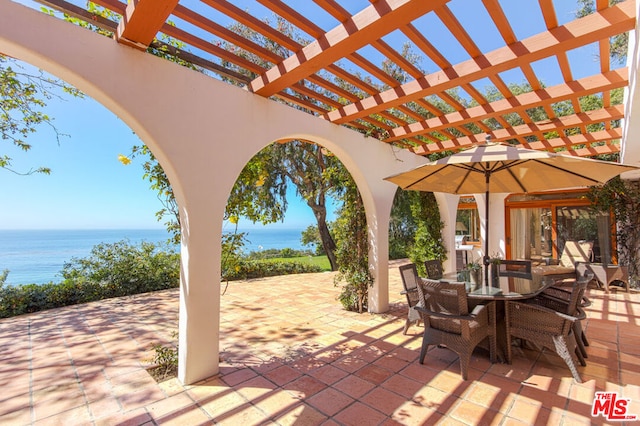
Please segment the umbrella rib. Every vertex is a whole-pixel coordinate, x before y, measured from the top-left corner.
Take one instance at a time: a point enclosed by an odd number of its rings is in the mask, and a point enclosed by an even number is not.
[[[457,194],[459,191],[461,187],[468,177],[471,172],[475,170],[473,167],[467,167],[467,171],[463,178],[459,184],[456,188],[455,193]]]
[[[413,182],[408,185],[406,185],[403,189],[409,189],[415,185],[430,177],[434,174],[439,172],[448,166],[444,166],[446,167],[439,168],[428,174]]]
[[[530,161],[535,161],[535,162],[552,168],[584,179],[592,182],[596,184],[600,183],[600,181],[591,177],[585,175],[580,173],[569,170],[565,168],[559,167],[550,163],[541,161],[535,159]],[[579,186],[581,185],[576,185]]]
[[[527,190],[521,181],[516,177],[511,168],[512,167],[508,167],[507,170],[507,171],[509,174],[522,190],[525,193],[529,192]]]

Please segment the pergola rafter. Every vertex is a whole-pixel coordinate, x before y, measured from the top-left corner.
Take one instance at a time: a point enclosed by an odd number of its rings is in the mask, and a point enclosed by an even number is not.
[[[115,40],[138,49],[161,49],[253,92],[365,133],[421,155],[464,148],[483,141],[486,135],[535,149],[564,150],[574,155],[596,155],[617,152],[620,135],[621,97],[611,93],[628,86],[628,70],[610,62],[610,39],[635,28],[635,3],[629,0],[610,7],[608,0],[597,0],[594,14],[568,21],[558,13],[553,0],[523,0],[522,4],[538,10],[526,19],[538,19],[542,31],[519,39],[517,24],[498,0],[407,0],[377,0],[354,12],[352,3],[342,0],[313,0],[314,15],[298,4],[275,0],[256,0],[256,6],[241,7],[226,0],[171,0],[126,2],[122,0],[97,0],[93,2],[118,15],[117,21],[94,16],[75,0],[41,0],[45,4],[113,32]],[[489,16],[481,24],[493,26],[498,37],[491,51],[483,51],[470,23],[457,13],[461,7],[475,8]],[[574,63],[574,52],[586,46],[596,46],[599,57],[599,71],[586,75]],[[441,25],[454,40],[457,56],[439,47],[437,36],[424,21]],[[555,62],[557,78],[551,86],[545,82],[536,63],[543,60]],[[520,82],[508,79],[511,71],[524,77]],[[582,102],[585,97],[599,99],[598,105]],[[259,41],[268,39],[276,48],[268,48]],[[300,30],[294,34],[283,27]],[[286,23],[281,29],[273,22]]]

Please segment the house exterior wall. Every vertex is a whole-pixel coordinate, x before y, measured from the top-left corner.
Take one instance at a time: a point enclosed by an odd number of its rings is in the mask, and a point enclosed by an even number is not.
[[[621,162],[625,164],[640,166],[640,93],[637,89],[640,79],[640,32],[638,28],[638,23],[636,20],[636,30],[629,32],[629,48],[627,58],[627,64],[629,71],[629,86],[625,90],[625,95],[624,99],[625,107],[625,117],[623,121],[623,137],[621,143]],[[640,171],[624,173],[620,176],[624,179],[636,180],[640,178]],[[636,1],[636,17],[640,12],[640,2]]]

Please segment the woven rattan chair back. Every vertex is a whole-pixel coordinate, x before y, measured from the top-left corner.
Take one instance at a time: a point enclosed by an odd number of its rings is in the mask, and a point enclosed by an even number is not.
[[[478,305],[471,315],[468,311],[467,298],[464,283],[449,283],[428,279],[421,279],[418,283],[418,291],[421,302],[416,309],[421,315],[425,326],[421,352],[419,360],[422,365],[429,345],[441,345],[457,353],[460,359],[461,377],[466,380],[468,367],[471,355],[475,347],[488,336],[491,361],[495,360],[496,347],[495,332],[495,324],[488,319],[495,317],[495,307],[493,302],[487,305]]]
[[[426,277],[429,279],[438,280],[443,277],[443,271],[442,262],[439,260],[426,260],[424,264],[426,272]]]
[[[586,365],[578,347],[574,333],[574,325],[580,319],[535,303],[526,303],[522,301],[506,301],[506,307],[507,361],[510,365],[512,358],[512,339],[521,339],[550,350],[558,354],[565,362],[577,382],[581,384],[581,378],[576,366],[575,354],[582,365]]]
[[[529,260],[501,260],[497,265],[498,271],[498,275],[506,277],[522,278],[532,280],[532,262]]]
[[[407,333],[409,326],[413,323],[419,323],[420,315],[413,308],[419,303],[418,285],[419,277],[417,271],[416,264],[410,263],[399,267],[399,268],[404,290],[402,293],[406,295],[408,307],[407,319],[403,330],[403,334]]]

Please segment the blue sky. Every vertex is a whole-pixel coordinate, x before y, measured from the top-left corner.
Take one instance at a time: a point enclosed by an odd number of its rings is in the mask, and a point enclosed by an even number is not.
[[[0,229],[43,229],[162,228],[162,224],[156,221],[154,213],[162,207],[155,194],[142,178],[142,171],[139,161],[124,167],[118,160],[118,154],[128,154],[132,146],[141,143],[136,135],[120,120],[109,111],[91,99],[67,99],[63,100],[54,99],[49,102],[46,112],[52,117],[58,130],[66,134],[57,145],[53,131],[45,127],[28,139],[34,147],[29,153],[1,148],[14,158],[14,168],[22,171],[44,165],[52,169],[52,175],[17,176],[0,168],[0,184],[3,190],[0,214]],[[509,18],[514,19],[514,30],[519,37],[527,37],[543,30],[538,19],[531,19],[532,14],[541,15],[535,3],[502,1]],[[299,201],[292,192],[289,199],[289,210],[285,221],[272,227],[303,228],[316,222],[310,209]],[[497,47],[495,30],[477,24],[477,29],[472,35],[483,52]],[[469,6],[468,0],[452,0],[448,5],[462,22],[483,22]],[[570,0],[555,0],[560,25],[572,19],[576,4]],[[456,63],[467,59],[462,51],[458,54],[446,38],[446,31],[435,31],[443,36],[434,40],[434,44],[442,43],[451,62]],[[572,67],[575,79],[597,72],[597,63],[592,59]],[[552,61],[541,61],[533,67],[547,85],[557,84],[544,69],[558,68]],[[506,81],[523,81],[524,77],[504,75]],[[239,225],[244,228],[251,227],[251,223],[244,219]],[[358,1],[358,10],[369,5],[367,1]],[[247,7],[261,7],[253,2],[242,2]],[[531,11],[523,9],[528,3],[536,6]],[[393,32],[388,38],[390,44],[395,45]],[[430,70],[429,64],[422,64],[423,68]],[[597,54],[595,47],[590,55]]]
[[[54,131],[45,126],[28,139],[33,148],[27,153],[13,149],[7,152],[5,143],[2,149],[14,158],[13,169],[24,171],[44,165],[52,169],[51,175],[18,176],[0,168],[0,184],[2,188],[2,206],[0,213],[0,229],[136,229],[163,228],[162,223],[156,221],[155,214],[162,207],[154,191],[149,189],[149,183],[141,178],[143,173],[140,162],[136,160],[126,166],[118,161],[118,154],[129,154],[132,146],[142,143],[128,126],[107,109],[90,98],[76,99],[67,97],[63,100],[54,99],[48,102],[47,113],[54,118],[54,122],[59,131],[68,135],[61,137],[58,146]],[[289,198],[290,206],[285,223],[270,225],[274,227],[304,228],[316,221],[307,205],[302,205],[292,192]],[[244,228],[252,227],[251,221],[241,220],[240,226]]]

